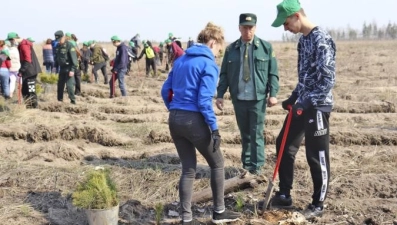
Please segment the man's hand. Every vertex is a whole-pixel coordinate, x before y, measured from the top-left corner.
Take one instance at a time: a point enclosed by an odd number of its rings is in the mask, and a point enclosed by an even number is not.
[[[113,67],[111,70],[112,73],[117,74],[117,72]]]
[[[73,77],[74,76],[74,72],[72,71],[69,72],[69,77]]]
[[[303,107],[301,103],[297,103],[293,105],[292,108],[292,112],[294,117],[298,117],[302,115],[304,110],[303,111]]]
[[[277,98],[275,97],[269,97],[267,101],[267,106],[270,107],[271,107],[277,104],[278,102]]]
[[[221,138],[221,137],[218,130],[214,130],[215,131],[212,131],[213,147],[213,151],[216,152],[214,151],[218,151],[220,150]]]
[[[295,103],[296,102],[291,99],[289,97],[288,99],[282,102],[282,108],[286,110],[289,110],[289,107],[292,107]]]
[[[216,105],[218,109],[222,111],[224,106],[224,102],[223,98],[217,98],[216,101]]]

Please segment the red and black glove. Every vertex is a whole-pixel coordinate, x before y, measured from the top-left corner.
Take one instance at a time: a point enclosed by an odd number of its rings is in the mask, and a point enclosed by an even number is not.
[[[298,117],[302,115],[304,110],[303,105],[301,103],[297,103],[293,105],[292,108],[291,112],[292,112],[294,117]]]

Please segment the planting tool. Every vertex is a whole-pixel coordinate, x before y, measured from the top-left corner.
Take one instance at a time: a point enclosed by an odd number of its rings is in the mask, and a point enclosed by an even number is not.
[[[115,96],[115,81],[116,73],[112,73],[112,92],[111,95],[113,99]]]
[[[285,146],[286,141],[289,131],[291,120],[293,115],[292,110],[292,106],[288,106],[289,112],[287,118],[286,126],[285,127],[281,144],[274,171],[272,178],[269,183],[265,196],[265,199],[263,205],[263,209],[266,209],[268,205],[270,200],[270,196],[272,195],[274,187],[274,183],[278,173],[279,166],[281,161]],[[302,110],[298,110],[297,112],[298,116],[302,114]]]
[[[22,103],[22,98],[21,94],[22,96],[21,91],[21,78],[19,75],[17,80],[18,84],[18,104],[21,105]]]

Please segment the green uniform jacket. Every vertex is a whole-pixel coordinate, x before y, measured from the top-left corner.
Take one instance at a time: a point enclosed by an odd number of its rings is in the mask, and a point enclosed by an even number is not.
[[[66,42],[62,44],[58,44],[58,45],[56,49],[56,67],[59,66],[63,69],[67,68],[70,72],[75,72],[78,67],[78,61],[76,52],[76,48],[69,42]]]
[[[277,61],[271,44],[255,36],[253,42],[253,58],[254,72],[254,82],[256,93],[256,100],[261,100],[266,99],[268,94],[270,93],[270,97],[276,97],[279,89],[279,82]],[[220,78],[217,90],[217,98],[223,98],[224,95],[228,88],[233,102],[237,100],[238,90],[239,76],[241,63],[240,62],[240,54],[241,38],[226,47],[225,53],[221,67]]]
[[[100,45],[96,44],[93,48],[91,59],[91,62],[96,63],[94,64],[105,62],[105,60],[103,56],[102,47]]]

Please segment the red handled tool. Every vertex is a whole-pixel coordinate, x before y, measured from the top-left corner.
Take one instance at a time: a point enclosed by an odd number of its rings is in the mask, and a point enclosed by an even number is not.
[[[272,178],[267,188],[266,194],[265,195],[265,199],[263,205],[263,209],[267,209],[270,200],[270,196],[272,195],[274,187],[274,183],[277,176],[280,164],[284,150],[287,138],[289,131],[290,125],[292,118],[292,106],[288,106],[289,110],[289,112],[287,118],[286,126],[285,127],[281,144],[274,171]],[[302,110],[298,110],[296,114],[301,115],[302,114]]]
[[[117,74],[116,73],[112,73],[112,92],[111,95],[113,99],[115,96],[115,78]]]
[[[17,80],[18,84],[18,104],[20,105],[22,104],[22,100],[21,85],[21,78],[19,75]]]

